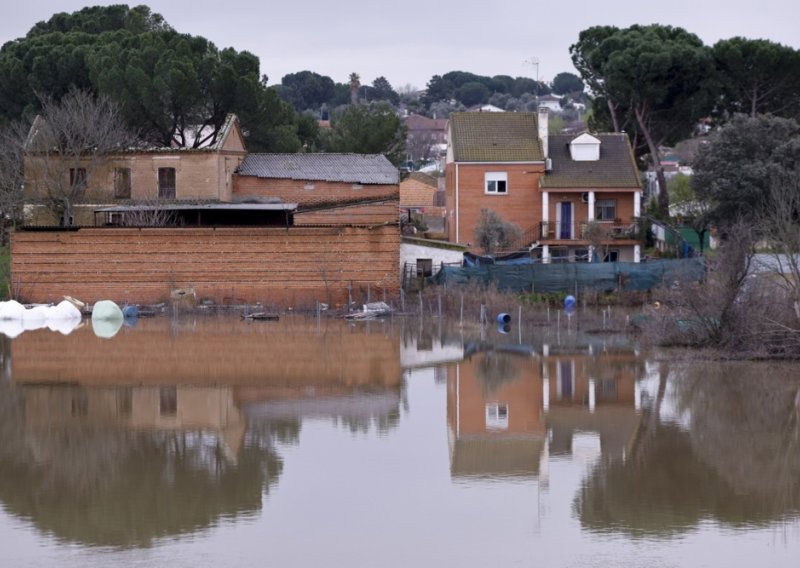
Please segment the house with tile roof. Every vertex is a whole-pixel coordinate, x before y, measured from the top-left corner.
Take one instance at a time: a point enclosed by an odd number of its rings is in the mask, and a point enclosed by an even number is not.
[[[214,133],[184,133],[183,137],[193,143],[197,136],[202,136],[197,148],[183,147],[137,146],[105,156],[100,160],[88,158],[80,163],[64,164],[53,157],[30,153],[25,155],[25,178],[24,191],[26,224],[31,225],[58,225],[59,218],[48,204],[53,198],[50,188],[53,184],[53,176],[64,177],[63,184],[83,184],[80,195],[73,208],[73,225],[95,225],[95,210],[102,207],[119,206],[136,202],[179,202],[183,201],[226,202],[231,200],[233,173],[246,155],[245,141],[237,117],[231,113],[226,119],[220,130]],[[42,119],[38,116],[32,125],[29,140],[36,136]]]
[[[524,235],[514,248],[528,248],[544,262],[598,260],[639,262],[640,253],[635,220],[640,215],[642,183],[627,136],[623,134],[548,135],[548,110],[541,107],[538,113],[453,113],[449,126],[450,145],[446,171],[448,237],[452,241],[467,244],[475,241],[474,232],[482,209],[491,209],[519,227]]]

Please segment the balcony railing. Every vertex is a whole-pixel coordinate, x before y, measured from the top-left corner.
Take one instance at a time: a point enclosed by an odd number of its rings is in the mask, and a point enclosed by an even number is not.
[[[540,222],[541,230],[540,236],[542,240],[592,240],[596,237],[590,233],[598,230],[600,240],[634,239],[638,236],[638,224],[633,221],[625,222],[620,220],[612,222],[590,222],[571,223],[556,221],[544,221]]]

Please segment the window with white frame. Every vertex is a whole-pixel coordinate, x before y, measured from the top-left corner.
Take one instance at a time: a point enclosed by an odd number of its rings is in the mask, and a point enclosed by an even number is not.
[[[595,216],[598,221],[612,221],[616,219],[616,199],[602,199],[595,202]]]
[[[508,408],[508,404],[495,402],[486,404],[486,425],[487,429],[503,430],[508,429],[508,421],[509,415]]]
[[[507,172],[485,172],[485,193],[490,194],[507,194]]]

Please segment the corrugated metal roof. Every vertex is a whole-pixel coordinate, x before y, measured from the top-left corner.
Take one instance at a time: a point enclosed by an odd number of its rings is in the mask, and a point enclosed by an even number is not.
[[[544,156],[538,134],[538,122],[536,113],[526,112],[464,112],[450,114],[450,120],[455,162],[521,162],[544,161]]]
[[[385,156],[378,154],[360,154],[310,153],[308,154],[248,154],[237,170],[240,176],[252,176],[262,178],[270,178],[367,184],[399,184],[399,171]]]
[[[600,141],[600,159],[596,161],[573,161],[570,152],[569,143],[578,137],[567,135],[550,135],[549,140],[549,156],[552,161],[552,170],[541,178],[541,188],[583,189],[602,188],[641,188],[642,182],[632,152],[627,135],[623,133],[592,134]]]
[[[147,205],[128,205],[112,206],[99,208],[95,211],[104,213],[113,212],[150,211],[179,211],[212,210],[217,211],[221,210],[252,211],[293,211],[297,209],[298,203],[212,203],[208,204],[169,204]]]

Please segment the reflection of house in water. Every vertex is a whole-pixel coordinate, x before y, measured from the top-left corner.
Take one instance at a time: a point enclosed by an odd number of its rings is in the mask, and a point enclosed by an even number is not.
[[[616,350],[597,353],[558,353],[545,346],[543,356],[524,346],[491,346],[476,344],[469,351],[472,357],[449,368],[447,374],[448,425],[451,436],[451,472],[453,476],[536,476],[545,474],[545,464],[551,454],[573,454],[576,438],[596,440],[599,447],[587,449],[610,457],[623,454],[637,428],[639,416],[635,407],[635,383],[643,372],[643,365],[633,351]]]
[[[530,357],[499,352],[486,351],[447,369],[447,417],[450,436],[451,474],[454,478],[465,477],[491,478],[497,476],[538,476],[541,456],[545,445],[545,426],[543,413],[541,381],[537,371],[538,360]]]
[[[0,382],[0,500],[13,515],[30,518],[39,528],[63,538],[89,544],[144,547],[159,537],[195,531],[214,524],[220,517],[248,514],[262,508],[262,496],[277,480],[283,467],[274,442],[297,444],[303,419],[326,417],[355,429],[374,428],[388,430],[398,423],[404,383],[399,358],[399,338],[389,331],[354,328],[339,320],[322,326],[302,320],[272,326],[208,317],[181,326],[162,318],[140,321],[138,327],[108,340],[99,339],[86,327],[66,337],[46,331],[29,332],[14,340],[4,361],[10,360],[11,381]]]
[[[629,349],[617,349],[597,354],[587,352],[583,354],[560,353],[551,348],[545,348],[541,364],[542,387],[544,395],[544,404],[548,409],[547,422],[551,432],[550,453],[554,455],[571,453],[575,434],[579,433],[584,444],[593,440],[600,444],[593,450],[607,457],[622,455],[630,442],[640,419],[635,406],[635,382],[644,375],[644,366],[640,358]]]

